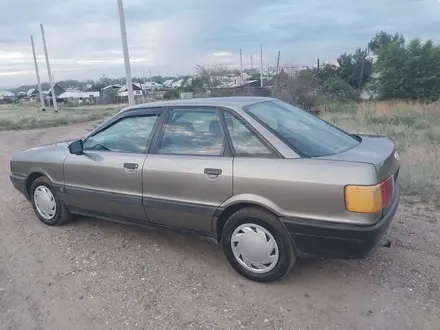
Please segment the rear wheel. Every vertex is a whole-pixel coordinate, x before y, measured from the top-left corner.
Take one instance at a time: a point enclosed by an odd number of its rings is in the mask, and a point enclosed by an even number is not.
[[[58,197],[53,188],[51,181],[46,177],[43,176],[36,179],[32,184],[29,191],[32,205],[36,214],[40,221],[41,221],[47,225],[54,226],[61,225],[67,222],[71,219],[72,215],[67,209],[65,205]]]
[[[231,216],[226,223],[223,229],[222,236],[222,244],[224,252],[228,260],[234,269],[243,276],[254,281],[261,282],[269,282],[277,280],[286,275],[293,266],[296,260],[296,255],[294,249],[293,243],[290,236],[274,214],[257,207],[249,207],[238,211]]]

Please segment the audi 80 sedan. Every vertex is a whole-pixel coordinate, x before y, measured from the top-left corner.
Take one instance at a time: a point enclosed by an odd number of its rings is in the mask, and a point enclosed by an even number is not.
[[[262,97],[228,97],[168,101],[131,106],[123,109],[84,138],[33,148],[16,153],[10,161],[12,183],[31,203],[38,218],[47,225],[54,226],[67,223],[74,214],[133,224],[158,226],[193,232],[210,237],[220,244],[228,261],[238,273],[251,280],[262,282],[275,281],[289,272],[298,257],[365,258],[375,250],[394,217],[399,201],[399,158],[392,140],[386,137],[350,134],[309,113],[277,99]]]

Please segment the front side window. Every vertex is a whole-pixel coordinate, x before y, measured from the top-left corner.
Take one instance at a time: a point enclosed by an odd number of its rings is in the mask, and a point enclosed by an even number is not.
[[[155,123],[158,117],[157,115],[151,115],[149,116],[141,116],[127,117],[122,119],[104,130],[99,132],[85,141],[84,146],[84,150],[95,150],[119,152],[134,153],[144,153],[150,141]]]
[[[159,153],[166,154],[199,155],[219,156],[223,154],[225,146],[225,136],[222,127],[217,109],[183,108],[185,109],[172,109],[165,124],[162,138],[159,143]]]
[[[360,143],[356,138],[341,130],[330,125],[317,117],[280,100],[271,100],[257,103],[244,107],[245,111],[267,128],[297,152],[308,157],[319,157],[332,155],[346,151],[356,146]]]
[[[273,154],[272,151],[265,146],[252,131],[249,130],[239,119],[227,112],[225,112],[224,115],[228,131],[231,138],[232,146],[237,156],[270,156]]]

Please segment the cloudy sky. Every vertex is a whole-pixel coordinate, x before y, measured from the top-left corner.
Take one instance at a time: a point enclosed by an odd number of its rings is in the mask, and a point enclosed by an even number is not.
[[[239,49],[242,48],[244,67],[250,67],[250,57],[253,53],[254,66],[259,64],[259,44],[264,43],[264,67],[276,64],[277,51],[281,50],[281,65],[309,65],[315,63],[318,56],[322,61],[332,60],[344,51],[352,52],[357,46],[364,47],[377,31],[384,30],[390,33],[400,32],[407,38],[414,37],[431,38],[440,43],[440,0],[371,0],[359,2],[351,0],[124,0],[128,39],[133,76],[141,76],[151,70],[152,74],[171,75],[192,73],[196,64],[225,64],[231,67],[239,67]],[[97,79],[103,74],[114,77],[123,76],[124,69],[117,4],[115,0],[0,0],[0,88],[14,87],[21,84],[36,84],[30,41],[30,34],[34,36],[42,81],[48,81],[39,23],[44,24],[52,70],[56,80],[69,79]]]

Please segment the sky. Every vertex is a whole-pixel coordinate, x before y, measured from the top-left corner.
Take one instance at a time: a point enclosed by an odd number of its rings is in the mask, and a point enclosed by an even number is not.
[[[419,37],[440,42],[440,0],[372,0],[356,2],[352,0],[173,0],[124,0],[125,16],[132,75],[137,77],[153,75],[173,75],[194,73],[196,65],[223,64],[231,68],[240,68],[240,47],[243,53],[243,68],[250,68],[250,59],[252,54],[254,67],[260,65],[260,44],[263,44],[263,67],[276,66],[277,52],[281,51],[280,66],[313,65],[318,57],[322,61],[332,61],[341,53],[352,52],[358,47],[365,47],[378,31],[384,30],[389,33],[402,33],[405,38]],[[37,84],[29,35],[34,35],[37,57],[42,83],[48,80],[40,28],[43,23],[52,72],[55,80],[76,79],[98,79],[103,75],[110,77],[121,77],[125,75],[122,49],[117,0],[0,0],[0,88],[10,88],[25,84]]]

